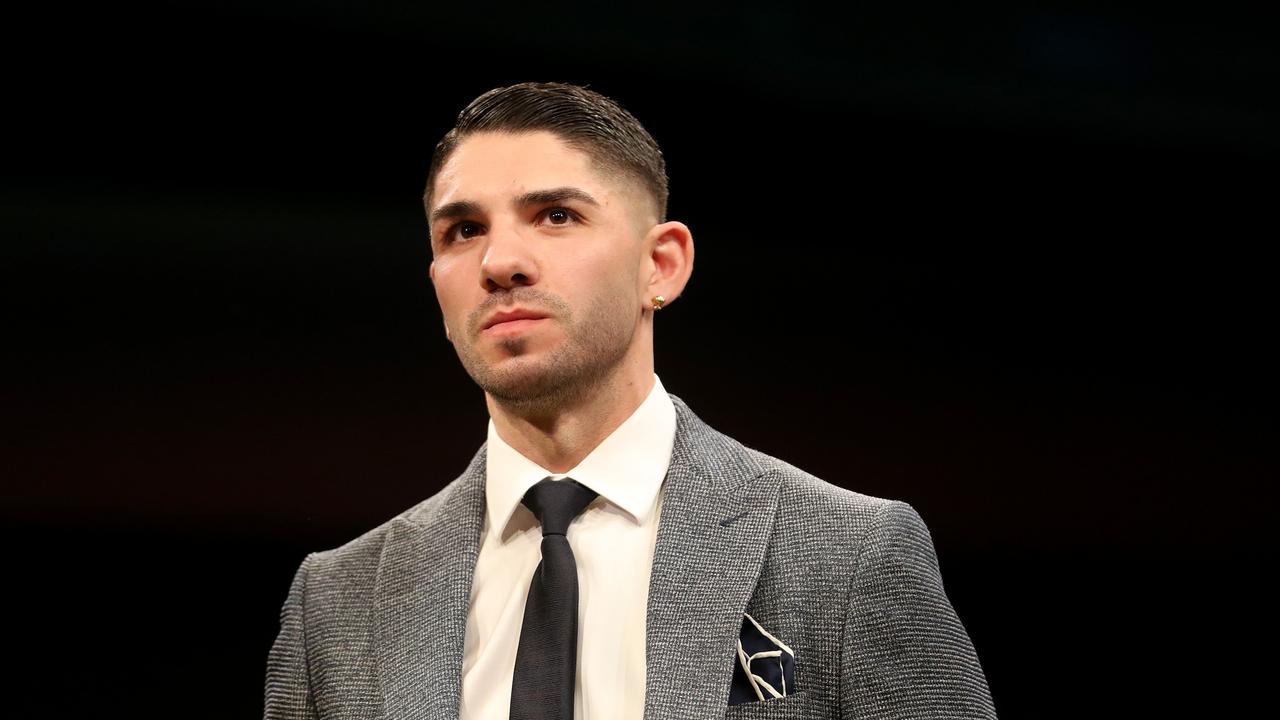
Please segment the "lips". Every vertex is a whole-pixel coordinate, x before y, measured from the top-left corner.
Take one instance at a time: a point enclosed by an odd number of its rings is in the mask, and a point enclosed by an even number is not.
[[[482,330],[487,330],[499,324],[521,320],[531,320],[542,319],[548,316],[544,314],[536,311],[521,309],[516,309],[508,311],[501,311],[490,316],[482,326]]]

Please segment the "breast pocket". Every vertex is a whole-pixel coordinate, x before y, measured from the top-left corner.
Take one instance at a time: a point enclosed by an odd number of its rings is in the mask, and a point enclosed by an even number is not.
[[[784,697],[742,704],[728,707],[725,716],[726,720],[795,720],[803,718],[821,718],[810,691],[801,691]]]

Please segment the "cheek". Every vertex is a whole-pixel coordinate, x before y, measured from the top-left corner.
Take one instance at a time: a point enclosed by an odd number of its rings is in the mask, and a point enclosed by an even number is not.
[[[459,278],[451,277],[446,274],[437,273],[437,278],[434,284],[434,289],[437,301],[442,313],[446,319],[454,318],[460,314],[465,314],[466,300],[465,296],[466,288]]]
[[[433,265],[432,283],[438,300],[443,305],[451,298],[456,298],[462,286],[460,269],[453,258],[437,259]]]
[[[606,268],[599,268],[598,273],[594,276],[599,284],[596,292],[598,305],[609,308],[611,314],[617,315],[621,319],[630,317],[630,309],[636,302],[637,293],[643,287],[637,284],[637,275],[632,265],[615,263]]]
[[[437,275],[433,283],[433,289],[438,303],[442,309],[448,306],[449,293],[447,289],[447,285],[445,279]]]
[[[585,280],[593,280],[603,285],[607,285],[615,292],[626,290],[634,293],[637,278],[644,274],[637,253],[615,251],[580,257],[573,271],[573,276]],[[619,243],[623,240],[618,238]]]

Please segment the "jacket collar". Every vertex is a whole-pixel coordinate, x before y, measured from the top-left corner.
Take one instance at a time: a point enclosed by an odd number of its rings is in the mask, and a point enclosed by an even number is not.
[[[679,419],[676,440],[666,482],[649,589],[646,634],[646,692],[644,719],[649,720],[678,717],[722,717],[727,706],[736,642],[744,613],[758,577],[775,518],[780,474],[765,471],[745,447],[702,422],[682,401],[673,397]]]
[[[677,413],[677,427],[670,465],[663,486],[663,505],[651,574],[646,625],[646,720],[678,716],[707,717],[724,715],[732,674],[734,645],[746,606],[757,579],[774,522],[780,476],[763,470],[745,447],[709,427],[676,396],[670,396]],[[436,495],[391,522],[380,561],[375,585],[376,667],[389,718],[432,720],[458,717],[463,649],[471,586],[485,514],[485,478],[486,446],[482,446],[465,471]]]
[[[477,558],[484,515],[484,461],[486,449],[482,446],[463,474],[430,499],[391,522],[379,565],[375,585],[376,671],[386,707],[386,717],[422,720],[441,720],[458,717],[463,646],[472,578]]]

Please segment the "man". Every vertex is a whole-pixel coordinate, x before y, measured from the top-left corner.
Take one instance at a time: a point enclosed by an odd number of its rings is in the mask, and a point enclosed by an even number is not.
[[[995,717],[987,686],[970,640],[945,597],[928,530],[911,507],[842,490],[716,432],[664,388],[654,372],[653,336],[656,313],[679,297],[692,272],[695,245],[686,225],[666,219],[667,183],[661,152],[637,121],[613,102],[585,88],[557,84],[524,84],[485,93],[466,108],[434,153],[425,196],[433,256],[430,272],[448,336],[466,370],[484,392],[490,416],[487,441],[460,477],[421,504],[340,548],[307,556],[295,578],[268,665],[267,718],[712,718],[872,718]]]

